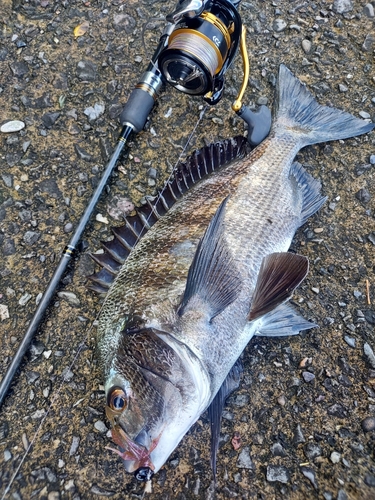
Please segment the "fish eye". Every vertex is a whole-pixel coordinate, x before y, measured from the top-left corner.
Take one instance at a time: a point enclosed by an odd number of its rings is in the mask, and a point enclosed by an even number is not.
[[[120,413],[126,409],[127,405],[127,397],[125,392],[122,388],[118,387],[114,387],[109,391],[108,395],[107,400],[108,407],[113,411],[117,413]]]

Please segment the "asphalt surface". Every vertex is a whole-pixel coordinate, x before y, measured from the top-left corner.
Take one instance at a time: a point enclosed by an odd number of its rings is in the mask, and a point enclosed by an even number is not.
[[[83,253],[74,259],[58,290],[66,294],[55,295],[46,317],[0,411],[0,498],[19,499],[153,498],[158,499],[212,498],[303,499],[375,499],[374,431],[375,427],[375,305],[375,227],[374,220],[375,134],[306,148],[297,157],[309,172],[322,182],[322,193],[328,197],[326,205],[297,233],[292,247],[310,259],[310,274],[292,299],[302,314],[320,327],[293,338],[253,340],[243,354],[245,370],[239,390],[231,396],[225,410],[218,460],[217,485],[214,489],[209,463],[209,433],[206,414],[197,422],[144,492],[143,486],[125,472],[117,456],[104,448],[109,444],[101,376],[95,361],[95,319],[100,309],[100,299],[86,290],[86,276],[96,269],[87,253],[99,249],[101,240],[110,237],[110,225],[121,224],[111,216],[121,200],[128,208],[161,186],[180,157],[208,143],[244,133],[244,124],[230,109],[243,75],[239,56],[227,74],[225,96],[218,105],[206,109],[202,100],[181,94],[170,87],[164,89],[144,131],[132,139],[84,235]],[[118,114],[153,53],[173,3],[152,1],[2,0],[0,7],[0,125],[19,119],[26,125],[20,132],[0,133],[0,374],[4,373],[19,344],[43,292],[103,170],[119,132]],[[243,2],[240,12],[248,31],[247,45],[251,63],[250,81],[245,98],[247,104],[272,103],[278,66],[283,61],[310,89],[319,101],[375,121],[374,4],[354,1],[316,2],[261,1]],[[84,23],[81,35],[73,30]]]

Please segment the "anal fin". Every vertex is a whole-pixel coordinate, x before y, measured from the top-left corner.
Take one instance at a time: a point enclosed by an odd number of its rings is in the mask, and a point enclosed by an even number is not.
[[[294,290],[307,275],[309,265],[306,257],[287,252],[275,253],[267,255],[263,260],[260,269],[252,301],[249,317],[250,322],[266,314],[290,298]]]
[[[318,327],[318,325],[306,320],[295,311],[294,308],[286,304],[282,304],[277,307],[262,317],[259,321],[255,335],[269,337],[278,337],[283,336],[296,335],[302,331],[305,330]]]

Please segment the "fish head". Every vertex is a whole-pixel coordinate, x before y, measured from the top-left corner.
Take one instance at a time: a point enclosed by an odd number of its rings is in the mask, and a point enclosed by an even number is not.
[[[106,414],[112,425],[112,439],[120,449],[114,451],[122,458],[126,471],[134,474],[140,480],[147,480],[162,467],[187,431],[195,422],[208,404],[211,395],[209,377],[195,356],[169,334],[152,328],[145,328],[138,331],[124,334],[115,355],[105,383],[106,399]]]

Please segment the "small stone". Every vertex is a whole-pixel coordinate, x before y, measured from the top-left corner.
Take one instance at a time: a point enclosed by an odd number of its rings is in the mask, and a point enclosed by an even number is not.
[[[275,32],[281,32],[286,29],[287,25],[287,24],[283,19],[279,18],[278,18],[274,20],[272,27]]]
[[[8,319],[9,319],[9,311],[8,306],[4,304],[0,304],[0,320],[2,321]]]
[[[347,344],[351,347],[355,348],[356,343],[356,339],[348,336],[345,336],[344,339]]]
[[[9,65],[12,72],[15,77],[21,78],[25,76],[29,71],[29,67],[26,63],[21,61],[22,62],[14,62]]]
[[[89,107],[84,110],[84,114],[88,117],[89,122],[97,120],[104,112],[105,110],[105,105],[102,103],[95,103],[94,107]]]
[[[20,304],[18,305],[25,306],[27,303],[32,297],[32,295],[26,292],[26,293],[22,295],[18,302]]]
[[[74,306],[79,306],[80,304],[80,302],[78,298],[74,293],[66,291],[61,291],[57,293],[58,297],[62,299],[67,301],[70,304]]]
[[[321,447],[317,444],[313,442],[310,442],[306,444],[304,448],[304,452],[308,460],[313,460],[318,457],[322,455],[322,451]]]
[[[367,473],[364,478],[364,480],[365,484],[371,487],[375,487],[375,476],[369,473]],[[4,451],[4,455],[5,457],[5,453]]]
[[[267,468],[267,481],[271,482],[275,482],[277,481],[285,484],[289,482],[290,480],[290,474],[287,468],[282,466],[270,465]]]
[[[362,45],[362,50],[366,52],[370,52],[375,44],[375,36],[372,34],[370,33],[366,35],[364,42]],[[361,114],[360,112],[359,114]]]
[[[371,117],[371,116],[368,112],[364,111],[360,111],[359,114],[363,119],[370,119]]]
[[[115,491],[107,490],[98,486],[99,485],[94,484],[90,489],[90,492],[97,496],[108,497],[110,497],[116,494],[116,492]]]
[[[113,18],[113,26],[116,31],[121,32],[125,31],[126,35],[132,33],[136,25],[136,21],[135,21],[134,17],[124,13],[118,13],[120,14],[115,14]]]
[[[107,427],[103,421],[97,420],[94,424],[95,429],[99,431],[101,433],[105,434],[108,430],[108,428]]]
[[[236,463],[237,468],[242,468],[255,470],[255,467],[250,455],[250,451],[249,447],[244,447],[240,453],[238,457],[237,464]]]
[[[78,157],[83,160],[87,162],[91,162],[93,158],[92,157],[88,152],[76,144],[75,143],[74,147]]]
[[[355,197],[362,203],[368,203],[371,199],[371,195],[368,189],[364,188],[361,188],[355,195]]]
[[[3,124],[0,128],[0,132],[5,133],[10,133],[17,132],[21,130],[25,127],[25,123],[19,120],[12,120],[14,121],[9,121]]]
[[[51,113],[45,113],[42,117],[42,121],[45,127],[49,129],[50,128],[53,126],[60,116],[61,113],[57,112],[53,112]]]
[[[35,244],[39,239],[41,235],[41,232],[27,231],[24,236],[23,239],[26,245],[31,246],[35,245]]]
[[[366,417],[361,423],[362,428],[364,431],[365,432],[369,432],[375,430],[375,417]]]
[[[294,432],[293,443],[296,444],[303,443],[306,441],[303,434],[299,423],[297,425]]]
[[[375,370],[375,356],[373,351],[371,347],[368,343],[365,343],[363,347],[364,351],[364,355],[365,355],[372,368],[374,368]]]
[[[77,67],[76,73],[78,78],[83,81],[95,81],[97,77],[97,66],[93,62],[85,60],[83,60],[78,62]]]
[[[303,475],[312,483],[313,486],[317,491],[318,487],[316,480],[316,475],[312,468],[306,467],[301,467],[300,469]]]
[[[371,165],[375,165],[375,155],[371,155],[369,160]]]
[[[339,14],[341,14],[352,11],[353,9],[353,4],[351,0],[334,0],[333,5],[333,11]]]
[[[303,51],[307,54],[311,52],[312,44],[310,40],[306,39],[304,39],[301,44],[302,46]]]
[[[304,378],[305,382],[309,383],[315,379],[315,375],[313,373],[305,371],[305,372],[302,373],[302,377]]]
[[[271,448],[271,452],[274,456],[278,456],[285,457],[286,455],[286,453],[283,447],[280,443],[277,442],[273,444]]]
[[[80,440],[81,439],[77,436],[73,436],[72,441],[71,448],[70,446],[69,456],[73,456],[77,451],[79,446]]]
[[[363,14],[370,18],[373,18],[375,14],[374,11],[374,6],[370,3],[369,3],[365,5],[363,9]]]
[[[331,462],[335,464],[339,462],[341,458],[341,454],[337,452],[336,453],[335,451],[331,453],[330,458]]]
[[[339,90],[339,91],[343,93],[348,91],[348,87],[345,85],[340,83],[338,86]]]
[[[9,461],[12,457],[12,455],[10,451],[6,449],[5,451],[4,449],[4,460],[5,462]]]

